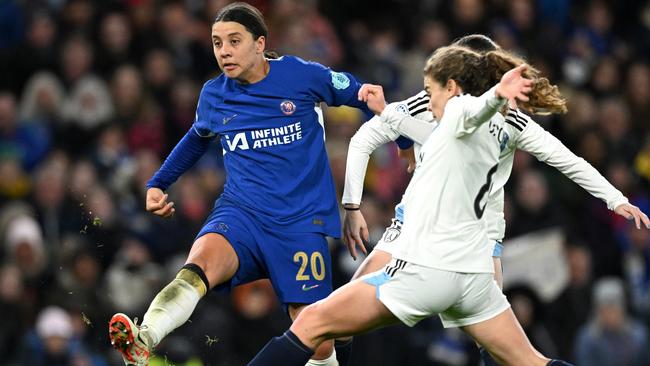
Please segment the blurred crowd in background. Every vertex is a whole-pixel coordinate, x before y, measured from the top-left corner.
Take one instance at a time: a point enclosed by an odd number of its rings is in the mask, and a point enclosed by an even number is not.
[[[222,188],[224,173],[218,143],[172,187],[169,197],[176,202],[176,216],[166,221],[144,211],[145,184],[192,122],[201,84],[220,73],[209,42],[212,19],[227,0],[194,0],[174,1],[4,0],[0,2],[0,338],[0,365],[121,365],[121,360],[107,340],[107,320],[116,311],[142,316],[152,298],[178,271],[196,234]],[[647,214],[650,207],[650,1],[522,0],[258,0],[250,2],[264,12],[271,32],[267,47],[282,54],[294,54],[384,86],[388,100],[400,100],[421,91],[423,61],[433,50],[469,33],[485,33],[506,49],[524,56],[559,86],[569,100],[569,112],[564,116],[534,118],[577,154],[583,157]],[[507,239],[554,227],[563,232],[563,263],[569,275],[566,286],[555,298],[542,300],[533,288],[521,282],[505,290],[532,343],[545,354],[592,366],[650,364],[650,230],[639,230],[565,177],[525,153],[518,153],[506,192]],[[151,365],[244,365],[269,338],[281,333],[289,324],[268,283],[263,281],[239,288],[230,295],[212,292],[202,300],[190,321],[162,342]],[[353,365],[480,365],[475,345],[458,330],[443,330],[435,317],[411,329],[401,325],[355,338]],[[394,143],[375,151],[367,175],[362,209],[370,229],[369,249],[382,234],[409,179],[404,162],[398,159]],[[355,109],[329,108],[325,111],[327,145],[337,188],[342,194],[348,141],[361,124],[361,114]],[[335,286],[345,283],[357,267],[340,241],[331,240]]]

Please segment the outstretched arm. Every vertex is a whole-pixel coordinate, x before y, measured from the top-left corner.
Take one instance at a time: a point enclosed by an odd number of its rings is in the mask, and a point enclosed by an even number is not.
[[[524,124],[525,126],[517,142],[517,147],[532,154],[538,159],[557,169],[592,195],[604,201],[609,209],[630,220],[635,220],[636,227],[640,228],[641,223],[650,229],[650,220],[639,208],[629,203],[627,198],[601,175],[594,167],[582,158],[577,156],[572,152],[555,137],[536,123],[528,116],[518,111],[509,113],[507,118],[518,118],[519,125]]]

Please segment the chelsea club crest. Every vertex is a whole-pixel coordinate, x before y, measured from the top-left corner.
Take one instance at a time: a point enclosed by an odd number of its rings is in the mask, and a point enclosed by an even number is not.
[[[286,115],[290,115],[294,113],[296,109],[296,107],[294,103],[290,101],[285,100],[280,104],[280,108],[282,112]]]

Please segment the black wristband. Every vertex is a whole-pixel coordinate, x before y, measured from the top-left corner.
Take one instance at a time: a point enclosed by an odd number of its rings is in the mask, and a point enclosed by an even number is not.
[[[344,210],[349,211],[356,211],[360,210],[360,206],[354,207],[349,207],[343,206]]]

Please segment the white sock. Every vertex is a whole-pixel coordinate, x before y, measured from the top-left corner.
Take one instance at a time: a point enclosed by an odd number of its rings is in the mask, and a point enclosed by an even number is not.
[[[317,360],[311,359],[304,365],[307,366],[339,366],[338,362],[336,358],[336,352],[333,348],[333,351],[331,355],[327,358],[322,360]]]
[[[190,317],[200,299],[205,293],[202,294],[198,289],[185,279],[177,277],[166,286],[153,300],[143,318],[141,333],[149,342],[148,346],[152,349],[168,334],[186,322]]]

